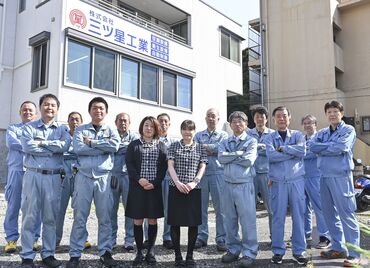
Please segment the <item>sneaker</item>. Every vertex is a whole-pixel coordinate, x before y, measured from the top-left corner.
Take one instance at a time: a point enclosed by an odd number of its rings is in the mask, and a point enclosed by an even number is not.
[[[313,240],[312,237],[308,237],[310,238],[306,238],[306,248],[309,249],[312,247]]]
[[[136,266],[141,265],[144,261],[144,257],[141,251],[139,252],[137,252],[136,256],[132,264],[132,266]]]
[[[355,257],[349,256],[344,260],[343,265],[345,267],[359,267],[361,265],[360,260],[360,259]]]
[[[153,250],[152,250],[148,252],[145,257],[145,260],[148,265],[155,265],[157,263]]]
[[[123,247],[125,251],[130,252],[134,250],[134,246],[132,245],[124,245]]]
[[[17,248],[17,242],[15,241],[8,241],[7,245],[5,247],[5,253],[9,253],[8,254],[16,252]]]
[[[71,257],[68,263],[66,264],[66,268],[79,268],[79,257]]]
[[[117,262],[113,259],[111,253],[108,251],[106,251],[100,258],[100,262],[106,267],[113,267],[117,266]]]
[[[227,248],[225,242],[221,241],[222,242],[217,242],[216,247],[217,251],[222,252],[226,252],[227,250]]]
[[[347,253],[344,251],[328,250],[330,251],[324,251],[320,252],[320,254],[321,258],[328,259],[336,259],[345,258],[347,257]]]
[[[317,249],[326,249],[330,247],[331,245],[331,241],[327,238],[324,236],[320,236],[320,238],[319,242],[316,246]]]
[[[24,268],[33,268],[35,267],[33,261],[33,259],[22,259],[21,267]]]
[[[293,259],[300,265],[306,265],[308,263],[308,259],[306,253],[302,253],[301,255],[293,255]]]
[[[171,240],[164,240],[163,243],[163,247],[167,249],[173,249],[174,248],[173,244]]]
[[[274,254],[274,255],[271,259],[271,263],[278,264],[282,264],[283,256],[283,255],[278,254]]]
[[[42,259],[43,265],[44,263],[47,267],[52,268],[56,268],[62,265],[62,262],[57,260],[54,256],[49,256],[49,257]]]
[[[239,256],[231,253],[231,252],[228,251],[227,253],[222,256],[221,261],[221,262],[226,263],[231,263],[237,261],[239,258]]]
[[[91,248],[92,246],[92,245],[89,241],[85,241],[84,246],[84,250],[87,250]]]
[[[35,243],[34,241],[33,247],[33,251],[37,252],[40,251],[41,248],[40,245],[39,246],[37,240]]]
[[[204,247],[208,246],[206,245],[208,244],[204,241],[200,239],[197,239],[195,243],[195,244],[194,248],[197,249]]]
[[[254,263],[254,259],[251,258],[247,256],[243,256],[240,261],[239,267],[245,268],[250,267],[252,267]]]

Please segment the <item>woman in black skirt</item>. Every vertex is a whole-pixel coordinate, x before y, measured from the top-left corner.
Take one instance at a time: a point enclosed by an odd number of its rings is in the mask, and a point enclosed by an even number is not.
[[[193,253],[198,231],[198,227],[201,223],[201,190],[199,187],[199,183],[204,173],[207,162],[207,156],[204,148],[193,140],[195,133],[195,125],[193,121],[189,120],[184,120],[181,125],[181,130],[182,140],[171,145],[168,152],[168,171],[171,177],[169,190],[168,205],[168,223],[171,227],[170,232],[175,252],[175,266],[194,266],[195,262],[193,258]],[[188,243],[186,260],[184,263],[180,249],[180,226],[188,226]]]
[[[166,173],[167,168],[166,145],[158,140],[159,130],[159,123],[154,117],[148,116],[140,122],[139,130],[141,138],[133,141],[129,144],[126,155],[126,163],[129,179],[129,188],[126,211],[125,215],[134,219],[134,235],[137,248],[137,254],[133,262],[133,266],[139,265],[145,260],[142,252],[143,248],[143,230],[142,226],[144,218],[147,218],[149,223],[148,230],[148,242],[147,253],[145,257],[146,262],[150,265],[154,265],[156,261],[153,250],[157,233],[157,219],[164,216],[163,208],[162,191],[161,183]]]

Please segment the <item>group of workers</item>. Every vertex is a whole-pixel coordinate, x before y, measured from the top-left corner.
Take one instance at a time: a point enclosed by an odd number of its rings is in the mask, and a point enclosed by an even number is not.
[[[80,259],[84,249],[91,247],[88,237],[87,222],[93,200],[98,221],[98,235],[97,246],[101,263],[108,268],[120,265],[112,258],[112,249],[117,243],[117,216],[120,199],[125,209],[124,248],[127,252],[137,250],[132,265],[137,266],[146,263],[153,266],[157,263],[154,250],[158,230],[157,219],[164,217],[163,232],[163,246],[175,252],[175,266],[195,267],[193,250],[208,245],[208,204],[210,195],[215,210],[216,222],[216,249],[225,253],[220,260],[224,263],[239,261],[239,267],[253,267],[258,253],[256,218],[256,201],[259,194],[268,213],[273,264],[281,264],[286,251],[284,226],[288,208],[292,217],[292,251],[294,260],[301,265],[307,264],[306,247],[312,244],[312,211],[315,212],[319,240],[315,247],[326,250],[319,255],[325,259],[344,258],[344,267],[354,267],[360,263],[359,253],[345,246],[345,242],[359,247],[360,234],[355,215],[356,206],[352,178],[353,161],[352,149],[356,136],[354,128],[343,121],[344,112],[343,105],[336,101],[325,103],[324,111],[330,125],[318,131],[316,119],[312,114],[302,118],[303,132],[289,129],[291,115],[288,107],[280,106],[273,110],[272,117],[276,131],[267,127],[268,112],[265,107],[257,107],[252,112],[255,128],[248,129],[248,117],[244,112],[236,111],[230,114],[229,121],[232,134],[216,129],[220,118],[218,110],[213,108],[207,110],[205,120],[208,128],[197,133],[193,120],[184,120],[180,127],[181,139],[168,136],[171,120],[166,112],[155,117],[147,116],[141,120],[138,134],[130,129],[130,114],[117,113],[114,127],[109,126],[105,121],[109,106],[104,98],[94,97],[87,106],[91,122],[84,125],[81,113],[74,111],[68,115],[68,126],[56,122],[60,101],[53,94],[44,94],[39,101],[40,118],[36,119],[38,115],[36,104],[30,101],[23,102],[20,108],[21,123],[9,126],[6,137],[8,150],[8,179],[5,191],[7,209],[4,224],[7,244],[5,248],[7,254],[17,250],[17,239],[21,238],[22,268],[35,267],[33,262],[38,249],[38,239],[42,237],[41,258],[46,267],[60,267],[62,263],[53,256],[62,239],[64,218],[70,199],[73,210],[73,222],[69,246],[70,259],[66,267],[80,267]],[[180,245],[180,229],[184,226],[188,227],[187,258],[182,257]],[[23,214],[20,235],[18,229],[19,209]]]

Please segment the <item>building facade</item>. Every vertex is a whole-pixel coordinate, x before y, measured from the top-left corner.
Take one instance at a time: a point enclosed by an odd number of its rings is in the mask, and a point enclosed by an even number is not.
[[[207,108],[215,107],[220,110],[222,121],[226,121],[226,102],[228,94],[242,94],[242,70],[240,44],[243,39],[241,25],[199,0],[180,1],[176,0],[65,0],[61,1],[49,0],[0,0],[0,108],[0,146],[4,148],[4,134],[8,125],[19,121],[19,106],[25,100],[37,101],[40,96],[46,93],[56,94],[61,102],[58,120],[65,122],[70,111],[79,111],[85,120],[89,120],[87,105],[94,96],[101,96],[107,99],[109,106],[109,123],[113,124],[115,115],[120,112],[128,112],[132,117],[132,129],[137,130],[143,116],[167,112],[171,117],[172,124],[170,134],[178,136],[181,122],[186,119],[194,120],[199,130],[205,127],[204,117]],[[6,152],[0,150],[0,170],[4,170]],[[4,182],[5,172],[0,177]]]

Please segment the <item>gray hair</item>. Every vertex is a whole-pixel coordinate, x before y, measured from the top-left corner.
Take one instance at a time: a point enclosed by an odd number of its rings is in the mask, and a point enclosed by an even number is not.
[[[229,121],[231,124],[231,121],[235,118],[240,119],[245,122],[248,122],[248,118],[246,114],[244,112],[240,111],[235,111],[231,113],[229,117]]]
[[[317,120],[315,116],[308,114],[306,115],[302,118],[301,123],[303,126],[303,122],[307,119],[311,120],[314,124],[317,124]]]

